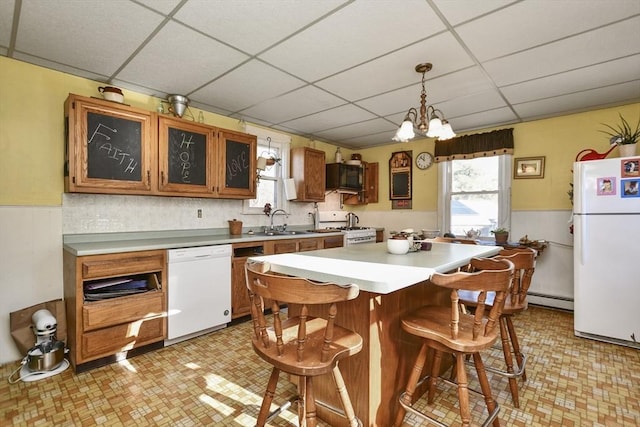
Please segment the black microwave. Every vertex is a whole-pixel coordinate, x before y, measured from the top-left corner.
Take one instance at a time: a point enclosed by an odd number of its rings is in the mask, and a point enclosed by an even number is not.
[[[361,191],[363,187],[363,167],[360,165],[350,165],[339,163],[326,164],[326,190],[338,190]]]

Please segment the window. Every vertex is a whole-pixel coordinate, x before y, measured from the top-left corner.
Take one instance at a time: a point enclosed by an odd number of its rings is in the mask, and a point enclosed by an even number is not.
[[[492,238],[490,231],[498,227],[509,228],[510,220],[511,155],[500,155],[468,159],[452,160],[439,163],[439,216],[442,220],[442,232],[450,232],[458,236],[463,236],[471,229],[480,230],[480,236],[486,238]]]
[[[245,132],[258,136],[257,147],[257,158],[263,157],[269,159],[276,159],[263,170],[258,170],[259,177],[256,188],[256,198],[243,201],[243,214],[257,214],[264,215],[263,209],[266,203],[271,203],[272,210],[279,209],[284,209],[288,211],[289,205],[284,193],[284,179],[289,169],[289,155],[290,139],[286,135],[260,128],[254,127],[247,125]]]

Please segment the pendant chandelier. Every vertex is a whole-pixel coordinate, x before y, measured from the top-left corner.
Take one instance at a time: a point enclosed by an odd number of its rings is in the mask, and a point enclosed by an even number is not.
[[[441,140],[446,140],[456,136],[451,126],[444,116],[441,110],[437,109],[430,105],[426,106],[425,74],[432,69],[432,63],[422,63],[415,66],[415,71],[422,74],[422,87],[420,109],[420,115],[418,118],[418,111],[413,107],[409,109],[401,125],[392,140],[400,142],[407,142],[415,137],[414,127],[417,127],[421,133],[428,137],[432,137]]]

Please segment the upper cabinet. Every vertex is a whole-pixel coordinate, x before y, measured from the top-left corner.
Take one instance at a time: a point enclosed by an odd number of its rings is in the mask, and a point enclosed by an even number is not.
[[[257,138],[252,135],[222,129],[173,117],[163,116],[112,102],[70,95],[65,105],[68,128],[66,191],[73,192],[162,195],[197,197],[249,199],[255,197],[256,187],[256,164]]]
[[[363,184],[362,189],[357,192],[357,194],[343,194],[343,203],[347,205],[359,205],[371,203],[378,203],[379,183],[379,163],[362,162],[363,176]]]
[[[213,193],[213,184],[212,169],[216,158],[214,141],[216,137],[215,128],[168,117],[161,116],[158,120],[159,186],[159,191],[165,193],[187,193],[193,196],[201,195],[205,196]]]
[[[155,114],[118,104],[116,109],[113,102],[99,100],[71,95],[65,103],[65,113],[67,136],[67,144],[65,176],[65,189],[70,192],[150,194],[156,186],[156,160],[155,155],[156,125]]]
[[[291,150],[291,168],[290,172],[295,184],[297,197],[295,201],[313,202],[324,201],[325,193],[325,152],[307,147],[296,147]]]
[[[220,160],[217,167],[218,182],[216,191],[220,197],[229,198],[242,198],[247,199],[254,198],[256,194],[257,162],[257,137],[252,135],[220,129],[218,133],[217,143],[220,154],[217,156]]]

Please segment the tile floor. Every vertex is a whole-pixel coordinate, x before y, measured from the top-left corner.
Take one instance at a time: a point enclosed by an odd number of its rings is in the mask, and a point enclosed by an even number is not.
[[[271,368],[254,355],[248,340],[249,323],[241,323],[225,329],[141,356],[76,375],[70,369],[54,377],[29,383],[8,384],[7,378],[18,365],[12,362],[0,367],[0,426],[130,426],[253,426]],[[513,409],[506,379],[489,373],[493,391],[501,406],[499,417],[503,426],[637,426],[640,419],[640,351],[573,337],[572,313],[533,307],[515,321],[525,348],[531,355],[527,367],[528,380],[520,388],[520,409]],[[446,424],[459,425],[455,395],[446,387],[439,387],[442,391],[434,407]],[[289,411],[275,420],[273,426],[296,426],[294,413]],[[484,416],[483,400],[472,400],[473,418],[477,420]],[[294,393],[293,385],[279,385],[277,398]],[[486,357],[487,363],[499,362],[500,351]],[[409,415],[404,419],[408,426],[422,425]]]

